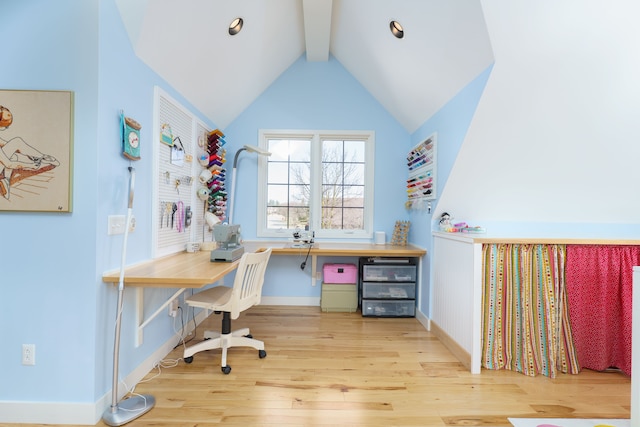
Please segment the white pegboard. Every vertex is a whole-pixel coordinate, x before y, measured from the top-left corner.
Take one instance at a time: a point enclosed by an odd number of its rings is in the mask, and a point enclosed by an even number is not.
[[[204,202],[197,198],[196,193],[199,186],[198,176],[202,168],[196,160],[204,151],[197,142],[206,136],[208,129],[198,121],[194,115],[166,94],[157,88],[155,100],[154,139],[156,185],[154,201],[154,240],[155,258],[185,250],[187,242],[203,240],[203,224]],[[191,212],[191,225],[185,226],[185,217],[188,208]],[[185,149],[181,154],[178,147]],[[172,145],[168,145],[170,140]]]

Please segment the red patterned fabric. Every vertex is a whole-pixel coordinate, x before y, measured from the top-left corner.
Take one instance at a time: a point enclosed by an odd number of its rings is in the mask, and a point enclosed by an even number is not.
[[[631,375],[632,323],[632,280],[633,266],[640,265],[640,247],[630,246],[586,245],[567,245],[566,272],[566,282],[572,333],[580,367],[601,371],[613,367],[618,368],[628,375]]]

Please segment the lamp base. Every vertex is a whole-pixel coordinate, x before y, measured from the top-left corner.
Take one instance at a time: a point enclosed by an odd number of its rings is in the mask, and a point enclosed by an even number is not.
[[[153,408],[155,404],[155,398],[150,395],[137,395],[121,401],[115,407],[111,406],[104,411],[102,419],[108,426],[121,426],[143,415]]]

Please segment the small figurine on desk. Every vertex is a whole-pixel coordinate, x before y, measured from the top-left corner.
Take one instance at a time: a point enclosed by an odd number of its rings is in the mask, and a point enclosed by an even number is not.
[[[439,227],[441,231],[450,231],[453,227],[451,223],[451,216],[447,212],[443,212],[441,215],[439,222]]]

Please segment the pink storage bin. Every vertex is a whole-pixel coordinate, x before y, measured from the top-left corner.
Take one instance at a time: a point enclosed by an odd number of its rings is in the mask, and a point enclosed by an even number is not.
[[[324,264],[323,269],[323,282],[330,284],[353,284],[357,283],[357,267],[353,264]]]

